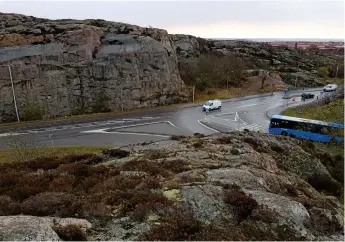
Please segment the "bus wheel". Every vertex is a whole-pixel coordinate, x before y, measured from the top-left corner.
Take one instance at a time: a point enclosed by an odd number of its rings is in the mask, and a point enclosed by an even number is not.
[[[283,131],[282,133],[281,131],[281,135],[286,136],[289,134],[285,131]]]

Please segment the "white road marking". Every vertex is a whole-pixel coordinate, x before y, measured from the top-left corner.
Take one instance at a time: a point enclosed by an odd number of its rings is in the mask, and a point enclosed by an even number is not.
[[[103,128],[105,129],[100,129],[83,131],[80,133],[94,133],[113,134],[123,134],[134,135],[149,136],[166,137],[170,137],[169,135],[165,135],[148,133],[138,133],[134,132],[116,131],[105,131],[111,128]],[[179,128],[169,121],[157,121],[159,122],[154,122],[139,124],[128,125],[114,128],[111,129],[120,130],[124,128],[137,127],[148,125],[163,123],[166,123],[181,131]]]
[[[152,136],[163,137],[168,138],[171,136],[167,135],[154,134],[148,133],[142,133],[126,132],[122,132],[110,131],[112,132],[107,132],[105,133],[116,134],[122,134],[133,135],[148,136]]]
[[[206,128],[216,133],[219,133],[219,131],[205,125],[200,122],[200,120],[198,120],[198,123],[205,128]]]
[[[260,102],[258,103],[245,105],[237,107],[230,108],[226,108],[224,109],[223,107],[223,110],[228,110],[241,108],[246,107],[259,105],[262,104],[271,103],[274,101],[268,101],[266,102]]]
[[[142,117],[142,119],[155,119],[156,118],[157,119],[161,117]]]
[[[124,121],[140,121],[142,119],[121,119]]]
[[[240,128],[240,130],[249,129],[247,130],[252,130],[256,131],[263,130],[261,126],[255,123],[249,125],[247,125],[243,127]]]
[[[242,122],[246,124],[246,122],[242,120],[239,116],[237,112],[236,111],[236,115],[237,119],[238,119]]]
[[[107,132],[106,129],[96,129],[98,130],[93,130],[83,131],[80,133],[93,133],[110,134],[115,134],[130,135],[134,135],[149,136],[153,136],[164,137],[168,138],[171,136],[155,134],[145,133],[126,132],[122,132],[114,131]]]
[[[236,121],[236,117],[235,116],[235,120],[225,119],[217,117],[215,117],[211,116],[211,118],[225,121],[230,122],[235,122]]]
[[[143,123],[139,124],[127,125],[126,126],[116,127],[116,129],[123,128],[136,127],[148,125],[155,124],[163,123],[167,123],[170,121],[159,121],[155,122]]]
[[[80,133],[109,133],[105,131],[107,129],[95,129],[97,130],[91,130],[83,131]]]
[[[215,116],[223,116],[237,113],[235,112],[231,112],[227,113],[222,113],[214,115]]]
[[[2,133],[1,132],[0,137],[15,136],[27,134],[29,133]]]

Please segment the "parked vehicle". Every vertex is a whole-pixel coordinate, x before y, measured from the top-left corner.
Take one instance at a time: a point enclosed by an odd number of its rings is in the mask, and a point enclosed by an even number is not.
[[[315,97],[315,95],[311,93],[303,93],[301,96],[302,99],[310,99]]]
[[[333,141],[341,144],[344,140],[344,124],[338,123],[331,123],[315,120],[293,117],[277,115],[273,115],[270,120],[269,133],[271,134],[284,135],[288,135],[293,137],[327,143]]]
[[[210,110],[208,111],[212,110],[221,109],[221,101],[219,100],[210,100],[206,102],[203,106],[203,111]]]
[[[329,92],[334,91],[337,89],[337,85],[335,84],[329,84],[327,85],[323,88],[324,93],[325,92]]]

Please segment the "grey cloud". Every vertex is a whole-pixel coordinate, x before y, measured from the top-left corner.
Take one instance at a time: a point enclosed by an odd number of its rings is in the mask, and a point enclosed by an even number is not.
[[[282,23],[295,23],[307,24],[311,23],[322,24],[337,26],[344,26],[344,1],[292,1],[286,0],[284,1],[233,1],[223,2],[211,1],[207,2],[203,1],[182,1],[170,2],[162,1],[132,2],[134,1],[118,2],[104,2],[100,1],[86,2],[45,2],[41,1],[31,2],[0,2],[0,11],[20,13],[30,15],[55,19],[68,18],[82,19],[89,18],[100,18],[113,21],[123,22],[145,26],[150,25],[161,28],[166,28],[179,25],[202,24],[209,24],[228,21],[253,24]]]

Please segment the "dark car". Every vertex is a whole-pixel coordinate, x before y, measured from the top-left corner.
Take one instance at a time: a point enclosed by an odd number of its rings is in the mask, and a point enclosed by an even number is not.
[[[301,95],[302,99],[309,99],[314,98],[315,95],[310,93],[304,93]]]

